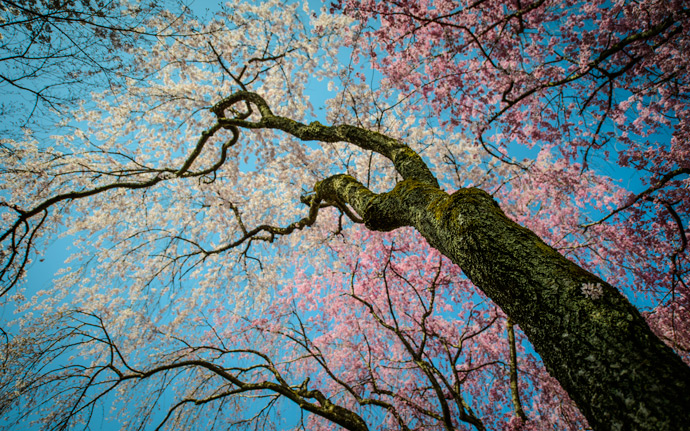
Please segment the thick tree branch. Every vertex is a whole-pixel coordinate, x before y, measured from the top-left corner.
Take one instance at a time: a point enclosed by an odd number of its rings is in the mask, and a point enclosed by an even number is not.
[[[245,382],[232,373],[214,363],[203,360],[181,360],[173,363],[162,365],[134,374],[119,373],[121,381],[133,379],[144,379],[159,373],[177,369],[203,368],[217,375],[233,384],[237,389],[228,392],[231,394],[267,390],[277,393],[291,400],[302,409],[323,417],[349,430],[356,431],[367,431],[368,427],[362,418],[355,413],[332,402],[318,390],[308,390],[304,388],[293,389],[284,383],[278,383],[267,381],[252,383]],[[255,351],[241,350],[241,352],[256,354],[268,361],[270,370],[279,376],[277,370],[270,365],[270,361],[266,356]],[[317,403],[306,401],[313,398]]]
[[[348,142],[362,149],[376,152],[391,160],[399,174],[405,179],[414,179],[423,183],[438,187],[438,182],[419,155],[406,145],[379,133],[348,125],[326,126],[314,121],[308,125],[283,117],[274,115],[265,100],[256,93],[242,91],[235,93],[216,104],[211,110],[218,118],[219,124],[226,126],[235,126],[244,128],[259,129],[266,128],[282,130],[302,140],[309,141],[317,140],[323,142]],[[230,118],[226,117],[226,111],[234,105],[241,102],[251,103],[257,107],[261,118],[256,121],[247,121],[251,112]]]
[[[568,260],[526,228],[519,226],[507,217],[490,195],[479,189],[462,189],[451,195],[442,191],[420,157],[412,155],[413,151],[382,135],[347,126],[326,127],[318,123],[306,125],[273,114],[264,100],[256,94],[239,92],[223,100],[212,109],[223,126],[281,129],[302,140],[345,141],[364,149],[378,152],[391,160],[403,178],[389,193],[375,194],[349,175],[334,175],[315,185],[315,198],[350,205],[360,216],[368,228],[386,232],[403,226],[415,227],[431,245],[461,267],[464,273],[522,329],[542,357],[547,368],[574,400],[595,429],[677,430],[690,423],[690,410],[684,418],[677,414],[681,405],[690,405],[690,370],[674,352],[653,334],[642,316],[614,287]],[[248,102],[259,109],[260,120],[247,121],[251,113],[243,114],[244,118],[224,118],[225,110],[240,102]],[[602,296],[588,297],[581,288],[586,285],[601,286]],[[672,177],[663,177],[656,189]]]

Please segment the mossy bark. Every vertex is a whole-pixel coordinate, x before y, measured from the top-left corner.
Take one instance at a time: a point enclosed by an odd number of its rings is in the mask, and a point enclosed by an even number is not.
[[[542,358],[548,370],[561,384],[578,406],[595,430],[690,430],[690,370],[673,351],[654,335],[636,308],[612,286],[568,260],[529,230],[511,221],[488,194],[478,189],[464,189],[449,195],[435,187],[413,180],[402,181],[388,194],[374,195],[350,176],[336,176],[319,184],[319,188],[327,199],[337,199],[351,203],[370,229],[386,231],[402,226],[414,226],[435,247],[452,261],[523,330]],[[584,283],[600,283],[604,294],[597,300],[583,294],[581,288]]]
[[[379,231],[388,231],[404,226],[413,226],[437,249],[453,262],[523,330],[551,373],[574,400],[593,428],[598,431],[638,430],[661,431],[690,430],[690,368],[652,332],[636,308],[615,288],[568,260],[532,232],[509,219],[488,193],[474,188],[462,189],[450,195],[441,190],[434,176],[418,154],[402,143],[379,133],[347,125],[327,126],[314,122],[307,125],[274,114],[258,94],[238,91],[211,108],[222,127],[280,129],[300,139],[328,142],[345,141],[364,150],[377,152],[390,160],[403,179],[388,193],[374,194],[350,175],[336,175],[319,182],[315,187],[308,224],[314,223],[319,201],[336,202],[338,206],[349,205],[358,213],[368,228]],[[597,298],[586,296],[581,289],[584,283],[602,284],[603,294]],[[225,117],[226,109],[243,102],[249,111],[230,118]],[[248,121],[252,104],[259,108],[260,121]]]

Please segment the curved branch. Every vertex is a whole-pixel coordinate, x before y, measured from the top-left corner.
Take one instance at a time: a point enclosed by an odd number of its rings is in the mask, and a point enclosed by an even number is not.
[[[132,190],[148,188],[168,179],[201,177],[215,172],[225,163],[227,156],[227,150],[236,143],[239,138],[239,130],[233,126],[224,127],[216,124],[209,129],[203,132],[195,147],[185,160],[182,166],[177,169],[169,168],[151,169],[149,174],[156,174],[147,180],[139,181],[119,181],[88,189],[57,194],[45,200],[29,210],[23,210],[18,207],[4,203],[0,204],[14,209],[18,214],[14,223],[0,235],[0,243],[11,239],[8,256],[0,254],[3,259],[9,259],[0,272],[0,279],[4,278],[12,266],[15,257],[20,251],[20,246],[28,234],[28,241],[24,246],[26,250],[23,263],[16,274],[0,292],[0,296],[6,294],[21,278],[20,270],[25,266],[33,240],[46,218],[49,209],[62,202],[81,199],[107,192],[116,189],[127,189]],[[232,133],[232,138],[222,144],[218,160],[211,166],[198,171],[190,171],[191,166],[201,153],[212,136],[222,128],[229,129]],[[36,226],[30,227],[29,220],[33,217],[44,212],[43,217]],[[26,233],[17,241],[16,236],[22,225],[26,226]]]
[[[690,168],[678,168],[666,174],[654,185],[628,200],[626,204],[616,209],[603,218],[598,221],[582,225],[585,230],[592,226],[602,223],[616,214],[629,208],[639,201],[645,198],[655,191],[659,190],[667,183],[675,177],[684,174],[690,174]]]
[[[602,70],[600,67],[604,62],[617,53],[622,51],[626,47],[636,42],[648,40],[660,34],[678,22],[673,16],[669,16],[665,20],[650,28],[639,33],[629,35],[615,43],[614,45],[602,51],[594,60],[587,64],[583,70],[579,70],[566,77],[539,85],[525,91],[521,94],[514,98],[507,100],[508,104],[492,115],[487,122],[487,125],[491,123],[512,107],[522,100],[543,89],[558,87],[580,79],[594,69],[602,71],[608,76],[612,78],[626,71],[639,61],[639,58],[634,58],[619,71],[611,73]]]
[[[356,431],[368,431],[368,427],[360,416],[348,409],[333,403],[319,390],[309,390],[304,387],[292,388],[286,385],[268,381],[264,381],[257,383],[246,383],[222,367],[204,360],[184,360],[152,368],[140,373],[123,375],[120,380],[143,379],[158,373],[176,369],[195,367],[203,368],[232,383],[237,389],[228,392],[232,394],[268,390],[288,398],[302,409],[318,415],[339,425],[346,429]],[[243,350],[244,352],[256,354],[267,360],[266,356],[255,351]],[[307,399],[315,399],[319,404],[307,401]],[[278,372],[269,364],[269,369],[275,373]]]
[[[421,157],[407,145],[377,132],[349,125],[325,126],[316,121],[307,125],[285,117],[275,115],[262,97],[254,92],[241,91],[233,94],[217,103],[211,110],[218,118],[219,125],[228,126],[234,126],[251,129],[262,129],[266,128],[282,130],[301,140],[307,141],[336,142],[348,142],[362,149],[376,152],[391,160],[399,174],[405,179],[413,179],[435,187],[439,187],[438,182]],[[244,114],[230,118],[226,117],[226,111],[236,104],[241,102],[251,103],[257,107],[261,118],[256,121],[247,121],[248,115]]]

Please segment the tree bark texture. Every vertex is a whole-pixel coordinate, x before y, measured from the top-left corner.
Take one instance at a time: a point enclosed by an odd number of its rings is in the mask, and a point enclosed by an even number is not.
[[[478,189],[463,189],[449,195],[435,187],[412,180],[403,180],[388,194],[374,195],[349,176],[331,177],[319,185],[329,196],[352,204],[370,229],[386,231],[402,226],[413,226],[437,249],[462,268],[463,272],[515,322],[519,325],[542,358],[548,370],[561,384],[575,402],[595,430],[690,430],[690,370],[673,351],[654,335],[636,308],[612,286],[568,260],[529,230],[516,224],[506,216],[489,194]],[[584,295],[581,290],[583,283],[601,283],[604,294],[597,300]]]
[[[239,92],[223,100],[212,109],[222,127],[280,129],[300,139],[327,142],[344,141],[369,151],[374,151],[390,159],[403,179],[389,193],[375,194],[349,175],[334,175],[316,184],[312,208],[322,201],[351,206],[360,216],[368,228],[377,231],[388,231],[405,226],[415,227],[428,242],[461,268],[471,281],[500,307],[514,323],[519,325],[542,358],[549,373],[556,378],[576,403],[593,428],[598,431],[646,430],[661,431],[690,430],[690,368],[653,333],[637,309],[614,287],[570,261],[540,239],[537,235],[508,218],[489,194],[476,188],[462,189],[450,195],[440,189],[437,181],[420,156],[407,146],[382,134],[351,126],[324,126],[317,122],[307,125],[273,114],[264,100],[254,93]],[[234,118],[225,118],[225,110],[236,103],[244,103],[249,112]],[[602,284],[603,293],[600,297],[586,296],[581,289],[584,283]],[[253,104],[259,108],[261,120],[247,121]]]

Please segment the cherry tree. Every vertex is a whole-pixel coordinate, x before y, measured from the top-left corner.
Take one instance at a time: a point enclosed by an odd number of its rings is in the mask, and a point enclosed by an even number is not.
[[[17,315],[3,330],[0,415],[19,429],[34,420],[47,430],[89,426],[111,414],[127,428],[210,429],[214,427],[324,429],[687,429],[690,395],[686,273],[687,163],[687,61],[680,54],[687,41],[687,5],[682,2],[646,5],[557,2],[342,2],[320,12],[276,1],[228,6],[208,21],[152,19],[151,30],[169,29],[186,38],[159,38],[154,46],[126,48],[138,71],[151,77],[101,91],[57,119],[50,139],[31,134],[3,142],[2,261],[3,300]],[[25,298],[25,269],[59,231],[72,236],[79,249],[49,289]],[[627,190],[605,168],[613,153],[619,166],[637,168],[646,184],[640,193]],[[309,101],[315,80],[326,81],[332,95],[321,118]],[[642,314],[625,296],[652,305]]]

